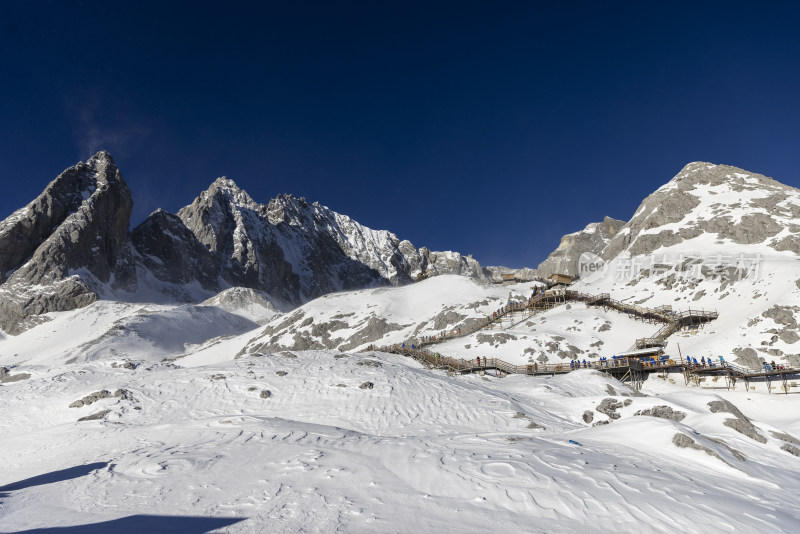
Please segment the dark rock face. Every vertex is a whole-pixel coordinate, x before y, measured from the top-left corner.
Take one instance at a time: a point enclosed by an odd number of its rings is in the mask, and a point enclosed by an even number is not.
[[[538,266],[537,271],[540,276],[547,277],[555,273],[573,276],[580,274],[578,268],[578,261],[582,253],[589,252],[598,255],[608,245],[626,223],[606,216],[602,222],[588,224],[584,230],[563,236],[559,247],[549,255],[547,259]]]
[[[637,416],[641,415],[669,419],[679,422],[683,420],[687,415],[683,412],[679,411],[665,405],[655,406],[653,408],[644,410],[637,411],[635,414]]]
[[[391,232],[372,230],[317,203],[310,204],[290,195],[280,195],[265,205],[257,203],[231,180],[220,178],[190,204],[176,214],[183,227],[173,217],[169,227],[179,227],[179,235],[186,235],[188,249],[195,250],[198,243],[206,250],[208,258],[199,266],[207,284],[219,277],[231,285],[251,288],[266,292],[284,302],[292,304],[302,303],[330,292],[409,283],[419,272],[459,274],[483,278],[483,271],[476,261],[456,253],[432,252],[425,248],[417,249],[407,241],[401,241]],[[147,241],[150,261],[169,263],[162,252],[175,247],[158,243],[163,232],[155,228],[134,230],[134,242],[141,253],[141,243]],[[158,276],[165,281],[182,284],[187,280],[178,273],[166,273],[162,270]]]
[[[418,249],[389,232],[370,229],[323,206],[287,195],[280,195],[265,205],[256,202],[230,180],[221,178],[176,215],[157,210],[129,234],[128,228],[132,207],[131,194],[110,154],[103,152],[63,172],[35,200],[0,223],[0,330],[15,335],[46,320],[41,314],[85,307],[104,295],[125,299],[136,298],[137,288],[162,295],[169,301],[190,302],[202,300],[231,286],[248,288],[269,294],[275,301],[295,306],[330,292],[409,283],[419,274],[457,274],[484,279],[484,272],[476,260],[456,253]]]
[[[595,408],[598,412],[606,415],[612,420],[618,420],[621,416],[617,412],[617,410],[623,408],[624,404],[614,399],[609,397],[602,400],[600,404]]]
[[[0,383],[10,383],[28,379],[32,376],[28,373],[19,373],[14,375],[10,374],[10,370],[8,368],[0,366]]]
[[[51,183],[36,200],[13,214],[0,224],[0,329],[15,335],[36,323],[34,316],[49,312],[72,310],[89,304],[98,298],[97,292],[102,285],[109,284],[114,287],[130,289],[135,282],[135,271],[128,242],[128,225],[133,203],[130,192],[109,154],[101,151],[85,163],[81,163],[65,171]]]
[[[198,241],[193,233],[187,229],[179,217],[162,210],[157,210],[131,232],[131,240],[138,255],[138,261],[158,279],[164,282],[187,284],[196,279],[205,288],[211,290],[216,289],[219,266],[218,262],[205,246]]]

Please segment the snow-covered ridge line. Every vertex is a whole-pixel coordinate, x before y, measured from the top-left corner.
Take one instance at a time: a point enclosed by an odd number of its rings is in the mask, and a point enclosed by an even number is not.
[[[0,329],[15,335],[47,319],[47,312],[71,310],[103,298],[134,302],[200,302],[229,287],[246,287],[266,294],[279,306],[296,306],[330,292],[410,283],[420,276],[449,273],[484,279],[485,275],[477,260],[452,252],[432,252],[425,247],[417,248],[388,231],[370,229],[321,205],[286,195],[279,195],[265,205],[257,202],[228,178],[220,178],[176,215],[158,209],[129,233],[128,228],[132,205],[131,194],[109,153],[102,151],[88,160],[62,172],[33,203],[15,212],[0,224],[0,292],[7,296],[0,301]],[[34,287],[51,288],[43,292],[32,291]]]

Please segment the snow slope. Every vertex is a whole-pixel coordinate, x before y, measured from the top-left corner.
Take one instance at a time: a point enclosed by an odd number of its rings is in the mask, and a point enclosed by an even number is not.
[[[558,377],[447,376],[401,356],[367,350],[471,326],[512,299],[528,298],[531,284],[501,286],[459,276],[436,276],[411,285],[328,294],[292,310],[275,306],[268,296],[251,289],[232,288],[197,305],[130,304],[101,300],[76,311],[47,314],[48,321],[17,336],[0,336],[0,531],[82,532],[488,532],[796,532],[800,526],[800,424],[793,387],[788,395],[768,394],[764,382],[739,383],[729,391],[719,377],[687,385],[680,374],[650,374],[640,394],[606,376],[585,369]],[[760,176],[695,163],[646,201],[599,255],[607,261],[599,276],[585,276],[574,289],[647,306],[717,309],[720,319],[669,338],[668,352],[731,359],[758,368],[763,358],[798,364],[800,285],[797,273],[795,191]],[[435,346],[437,351],[454,357],[494,357],[517,363],[610,357],[659,328],[616,313],[574,303]]]
[[[792,396],[764,396],[740,406],[753,420],[767,443],[759,443],[724,425],[730,414],[710,412],[708,403],[721,400],[717,392],[690,390],[663,382],[659,396],[638,397],[614,380],[587,370],[556,378],[447,376],[396,355],[314,351],[245,357],[185,369],[166,363],[126,370],[99,360],[56,366],[30,365],[35,377],[0,388],[6,415],[0,422],[0,460],[5,467],[0,478],[0,531],[75,526],[84,533],[145,523],[150,530],[176,525],[186,530],[198,516],[228,532],[479,532],[501,528],[515,532],[731,532],[796,531],[800,506],[793,496],[800,488],[800,460],[781,449],[785,442],[770,435],[770,430],[800,434],[798,422],[774,416],[790,409],[796,401]],[[590,426],[582,417],[591,410],[595,422],[610,420],[595,409],[606,399],[618,400],[620,418],[608,425]],[[687,415],[681,422],[633,414],[663,404]],[[125,389],[125,396],[100,399],[88,406],[69,408],[70,403],[95,391]],[[673,445],[676,434],[684,434],[712,453]],[[76,422],[78,418],[108,410],[101,420]],[[34,483],[30,478],[49,474],[50,483]]]
[[[245,350],[249,353],[270,353],[285,350],[325,349],[358,350],[406,342],[469,326],[485,318],[512,299],[517,300],[528,299],[532,286],[526,283],[508,286],[488,284],[464,277],[442,275],[408,286],[332,294],[322,297],[270,322],[251,341]],[[484,330],[437,345],[435,350],[450,356],[469,358],[484,356],[500,358],[512,363],[522,364],[530,361],[557,362],[575,358],[590,359],[622,352],[629,348],[635,338],[652,334],[659,326],[635,321],[624,315],[587,307],[582,304],[572,304],[531,318],[519,316],[513,325],[509,323],[491,330]]]

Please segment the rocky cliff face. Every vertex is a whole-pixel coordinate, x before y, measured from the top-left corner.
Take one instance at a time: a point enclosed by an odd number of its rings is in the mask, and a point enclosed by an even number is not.
[[[186,261],[172,262],[164,255],[167,250],[186,250],[185,258],[203,257],[200,283],[208,287],[214,287],[214,279],[220,279],[232,286],[246,287],[264,291],[284,302],[298,304],[329,292],[384,285],[410,283],[419,272],[434,274],[451,273],[482,278],[484,273],[477,261],[457,253],[432,252],[425,248],[417,249],[409,241],[400,241],[392,232],[372,230],[321,205],[288,195],[280,195],[265,205],[257,203],[231,180],[220,178],[170,220],[170,227],[181,227],[171,232],[163,232],[162,223],[134,229],[134,242],[145,261],[150,260],[148,267],[160,280],[172,283],[186,283],[194,271]],[[185,244],[159,244],[164,235],[168,239],[180,235]],[[199,244],[204,251],[191,253]],[[149,242],[146,254],[141,245]],[[157,268],[161,265],[170,265],[167,270]],[[158,215],[162,221],[167,215]]]
[[[696,330],[676,334],[674,340],[688,354],[717,358],[721,356],[740,365],[757,368],[774,359],[790,365],[800,365],[800,329],[796,314],[800,308],[800,282],[797,275],[800,256],[800,191],[765,176],[729,166],[696,162],[687,165],[671,180],[644,200],[628,223],[624,225],[600,254],[606,263],[596,277],[584,279],[577,289],[591,293],[609,293],[619,300],[650,306],[669,304],[680,310],[717,310],[719,317],[700,332]]]
[[[717,244],[742,245],[763,244],[775,251],[790,251],[800,255],[800,191],[762,175],[745,171],[739,168],[702,162],[687,164],[674,178],[643,201],[632,218],[616,235],[602,252],[603,259],[612,259],[624,251],[633,256],[651,254],[660,249],[686,243],[701,236],[714,236]]]
[[[419,274],[457,274],[483,279],[484,273],[476,260],[451,252],[433,252],[424,247],[419,249],[389,232],[372,230],[323,206],[287,195],[278,196],[265,205],[256,202],[233,182],[222,177],[176,215],[158,209],[129,234],[128,229],[132,205],[131,195],[110,155],[102,151],[87,161],[64,171],[38,198],[0,223],[0,329],[14,335],[44,320],[42,314],[87,306],[102,295],[122,299],[148,299],[158,296],[166,301],[196,302],[229,287],[251,288],[269,295],[276,301],[293,306],[330,292],[410,282]]]
[[[84,306],[97,299],[101,286],[130,287],[134,282],[134,268],[127,239],[132,202],[130,193],[110,155],[102,151],[85,163],[81,163],[63,172],[29,205],[15,212],[0,224],[0,328],[13,335],[36,323],[34,316],[53,311],[69,310]]]
[[[563,236],[558,248],[549,255],[547,259],[538,266],[537,272],[540,276],[547,277],[555,273],[566,274],[573,276],[578,274],[578,261],[582,253],[588,252],[599,254],[612,240],[626,223],[606,216],[601,223],[590,223],[584,230]]]

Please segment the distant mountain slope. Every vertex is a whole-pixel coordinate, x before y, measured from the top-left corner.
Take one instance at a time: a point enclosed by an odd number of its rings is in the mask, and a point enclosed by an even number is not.
[[[134,241],[142,255],[142,263],[162,281],[173,283],[185,282],[196,272],[195,279],[206,288],[217,289],[221,283],[263,290],[286,303],[299,304],[329,292],[376,286],[410,283],[416,275],[427,272],[433,274],[452,273],[481,278],[485,275],[477,261],[457,253],[432,252],[425,248],[416,249],[409,241],[402,241],[390,232],[372,230],[324,206],[288,195],[280,195],[265,205],[257,203],[231,180],[220,178],[190,204],[179,211],[176,219],[157,212],[133,231]],[[169,255],[174,249],[190,251],[183,255],[188,260],[175,269],[159,270],[159,265],[169,265]],[[166,239],[170,244],[161,247],[161,241]],[[198,243],[203,250],[195,253]]]
[[[707,241],[706,236],[715,236],[714,244],[735,247],[764,244],[763,252],[789,251],[800,255],[800,190],[780,183],[771,178],[734,167],[695,161],[685,166],[675,177],[644,200],[632,218],[616,235],[602,252],[604,259],[612,259],[624,251],[632,255],[652,254],[662,248],[682,244],[692,247],[692,240],[699,238],[698,245]]]
[[[66,170],[53,181],[38,198],[0,223],[0,330],[15,335],[47,319],[44,314],[80,308],[102,297],[119,300],[169,303],[202,301],[225,289],[240,286],[264,293],[281,306],[296,306],[321,295],[335,291],[409,283],[420,274],[452,273],[479,278],[486,277],[478,261],[455,252],[433,252],[424,247],[419,248],[387,231],[372,230],[317,203],[310,204],[290,195],[280,195],[265,205],[256,202],[232,181],[221,177],[176,215],[158,209],[131,232],[127,231],[133,203],[130,192],[110,154],[101,151],[86,162]]]
[[[630,221],[621,229],[600,254],[606,262],[602,273],[583,279],[578,288],[591,293],[610,292],[617,298],[648,305],[672,304],[677,308],[717,309],[721,316],[702,330],[673,341],[672,351],[676,353],[679,342],[684,354],[717,358],[721,355],[740,364],[758,368],[765,361],[775,360],[800,366],[800,332],[798,328],[800,303],[800,191],[764,176],[729,166],[698,162],[688,165],[670,181],[644,200]]]
[[[609,293],[617,300],[653,307],[671,305],[676,312],[691,309],[718,310],[720,318],[701,329],[679,332],[670,338],[667,350],[672,356],[721,357],[757,369],[770,360],[800,366],[800,257],[792,250],[800,228],[800,191],[767,178],[731,167],[697,163],[688,165],[675,178],[644,201],[628,224],[610,219],[566,237],[548,262],[555,272],[577,267],[580,254],[591,251],[603,268],[595,274],[587,272],[574,288],[589,294]],[[517,299],[530,295],[530,285],[488,288],[475,283],[448,287],[453,282],[441,278],[403,291],[343,294],[322,298],[268,324],[245,349],[251,354],[311,348],[349,350],[410,340],[472,324],[504,303],[511,293]],[[559,361],[609,356],[628,350],[636,339],[654,334],[660,325],[641,323],[612,312],[585,309],[581,303],[552,310],[532,320],[517,319],[517,324],[493,331],[484,331],[437,346],[435,350],[454,357],[495,356],[515,363]]]

